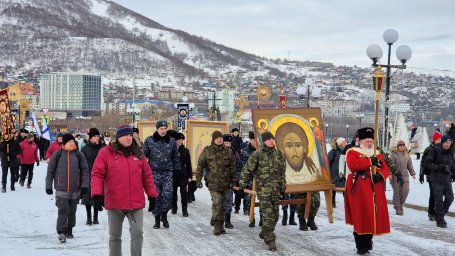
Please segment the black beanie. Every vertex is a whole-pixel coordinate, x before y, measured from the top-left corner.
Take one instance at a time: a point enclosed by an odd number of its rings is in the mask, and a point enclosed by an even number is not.
[[[74,136],[70,133],[65,133],[63,136],[63,145],[67,145],[65,144],[71,140],[75,140]]]
[[[262,142],[264,142],[270,139],[274,139],[274,137],[272,133],[268,131],[265,132],[261,134]]]
[[[212,143],[216,138],[223,137],[223,134],[219,131],[214,131],[212,134]]]
[[[88,133],[89,139],[92,138],[92,137],[97,135],[100,136],[100,131],[96,128],[90,128],[90,129]]]
[[[223,137],[223,142],[232,142],[233,140],[233,136],[230,134],[224,134]]]

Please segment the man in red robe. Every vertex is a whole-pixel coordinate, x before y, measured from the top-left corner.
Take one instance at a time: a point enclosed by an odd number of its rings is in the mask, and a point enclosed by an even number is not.
[[[390,224],[385,192],[385,182],[389,174],[389,170],[382,155],[378,149],[374,156],[374,130],[371,128],[362,128],[358,130],[359,147],[354,147],[349,149],[346,154],[346,160],[347,166],[350,172],[347,177],[345,192],[345,215],[346,223],[354,226],[354,236],[357,250],[357,254],[363,255],[368,254],[372,247],[372,236],[390,233]]]

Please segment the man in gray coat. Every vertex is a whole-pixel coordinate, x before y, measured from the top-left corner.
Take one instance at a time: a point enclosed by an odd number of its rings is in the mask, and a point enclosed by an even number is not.
[[[83,154],[78,151],[73,135],[67,133],[63,135],[63,146],[57,151],[53,153],[49,161],[46,179],[46,192],[49,196],[53,194],[52,186],[54,181],[54,187],[56,191],[56,205],[58,209],[57,228],[58,238],[61,243],[65,243],[67,238],[72,240],[73,236],[72,230],[76,223],[76,216],[77,204],[80,196],[86,193],[90,184],[88,164]]]

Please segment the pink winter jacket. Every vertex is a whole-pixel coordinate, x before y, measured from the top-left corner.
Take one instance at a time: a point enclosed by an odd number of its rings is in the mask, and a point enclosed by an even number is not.
[[[107,210],[113,209],[122,210],[128,210],[143,209],[145,206],[144,190],[149,198],[158,196],[153,180],[151,169],[147,161],[145,155],[140,159],[136,156],[132,154],[127,157],[121,152],[113,149],[111,144],[100,150],[98,155],[95,160],[91,174],[91,196],[104,195],[104,203]]]
[[[34,164],[35,162],[39,162],[39,160],[37,150],[38,150],[37,146],[34,142],[30,143],[28,142],[30,141],[26,140],[20,143],[21,149],[20,157],[21,161],[21,164]]]

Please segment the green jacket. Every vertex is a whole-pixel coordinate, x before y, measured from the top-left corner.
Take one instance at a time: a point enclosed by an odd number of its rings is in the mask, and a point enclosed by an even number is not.
[[[256,178],[256,189],[258,196],[265,195],[270,195],[270,194],[278,196],[285,192],[286,186],[285,172],[286,170],[286,162],[280,151],[274,148],[269,148],[263,145],[260,149],[254,152],[249,158],[241,173],[241,178],[239,183],[241,188],[245,187],[248,181],[248,177],[253,173]]]
[[[231,149],[227,148],[223,145],[217,145],[213,143],[210,146],[206,146],[203,150],[198,160],[196,178],[199,183],[203,176],[204,169],[206,169],[207,175],[208,190],[212,191],[225,191],[229,189],[233,185],[237,182],[236,173],[236,164],[235,157]]]

